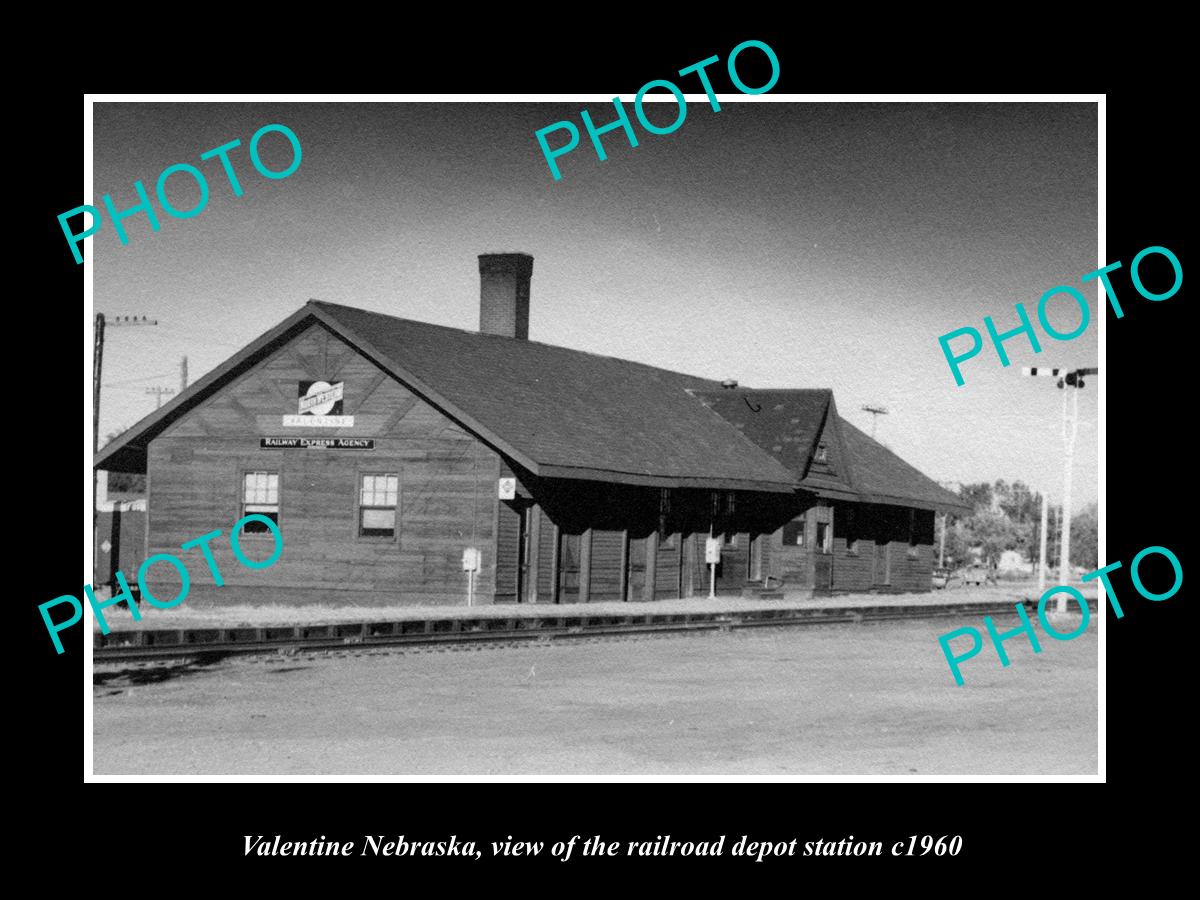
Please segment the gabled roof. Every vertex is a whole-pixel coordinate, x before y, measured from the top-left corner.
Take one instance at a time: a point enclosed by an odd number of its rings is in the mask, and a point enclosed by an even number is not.
[[[483,439],[536,475],[613,481],[656,486],[792,491],[798,481],[791,471],[687,393],[718,387],[716,382],[632,362],[535,342],[478,333],[397,318],[341,305],[312,301],[103,449],[94,460],[97,468],[144,472],[146,445],[174,420],[317,321],[347,341],[375,363]]]
[[[802,487],[819,492],[824,496],[852,499],[856,497],[849,478],[849,466],[839,445],[829,448],[836,465],[832,467],[813,463],[819,439],[826,434],[831,410],[836,419],[836,409],[831,389],[776,389],[724,388],[717,391],[693,391],[699,400],[729,422],[757,446],[777,459],[793,473]]]
[[[699,399],[741,431],[744,435],[791,470],[804,488],[830,498],[962,512],[969,512],[969,507],[956,495],[948,491],[839,416],[830,389],[739,389],[695,392]],[[827,442],[831,467],[823,466],[813,458],[819,439]]]
[[[536,475],[670,487],[703,487],[788,492],[800,487],[827,497],[964,512],[970,511],[961,500],[840,417],[830,389],[763,390],[722,388],[718,382],[628,361],[541,343],[449,328],[313,300],[100,450],[93,466],[113,471],[145,471],[147,446],[171,423],[318,322],[476,435]],[[829,466],[813,461],[818,440],[829,446]]]
[[[769,452],[800,479],[807,473],[817,439],[821,432],[832,397],[831,389],[763,390],[722,388],[714,391],[697,390],[693,392],[704,404],[718,413],[757,445]]]
[[[956,513],[970,513],[973,509],[957,495],[945,489],[885,447],[842,418],[839,424],[843,441],[853,460],[855,487],[867,502],[907,505]]]

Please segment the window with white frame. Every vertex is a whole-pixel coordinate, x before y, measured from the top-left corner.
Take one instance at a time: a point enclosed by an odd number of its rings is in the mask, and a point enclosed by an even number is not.
[[[359,514],[359,535],[369,537],[394,537],[396,532],[396,515],[398,502],[399,474],[389,473],[382,474],[365,474],[361,475]]]
[[[244,473],[242,500],[242,517],[253,514],[262,515],[278,525],[279,519],[279,473],[266,471],[253,471]],[[243,532],[249,534],[265,534],[270,532],[269,527],[261,521],[253,520],[245,524]]]
[[[819,521],[816,524],[816,538],[815,543],[817,551],[824,554],[828,554],[832,552],[832,523]]]
[[[784,525],[782,538],[784,546],[794,546],[802,548],[806,547],[806,517],[800,517],[789,522]]]

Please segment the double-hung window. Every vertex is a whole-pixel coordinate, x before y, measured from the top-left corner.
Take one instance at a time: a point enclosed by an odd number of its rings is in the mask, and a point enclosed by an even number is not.
[[[394,537],[396,532],[396,522],[398,502],[399,478],[394,472],[382,474],[365,474],[361,475],[359,514],[359,535],[367,537]]]
[[[253,514],[265,516],[277,525],[279,521],[279,472],[251,471],[244,474],[242,497],[242,517]],[[265,534],[271,532],[266,524],[257,520],[252,520],[244,525],[243,532],[249,534]]]

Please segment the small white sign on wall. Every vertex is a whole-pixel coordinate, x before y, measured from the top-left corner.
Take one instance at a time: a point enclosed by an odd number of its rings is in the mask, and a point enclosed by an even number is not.
[[[721,563],[721,539],[716,537],[707,537],[705,547],[705,563]]]
[[[506,500],[516,499],[516,478],[509,478],[500,478],[498,484],[498,493],[499,499]]]
[[[473,572],[479,570],[479,560],[480,554],[478,549],[474,548],[464,548],[462,558],[462,567],[464,571]]]

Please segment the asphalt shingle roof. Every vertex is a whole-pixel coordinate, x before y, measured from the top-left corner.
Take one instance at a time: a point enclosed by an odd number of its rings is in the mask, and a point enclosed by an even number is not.
[[[842,418],[837,413],[831,389],[767,389],[739,388],[731,390],[695,391],[697,397],[718,414],[728,419],[740,432],[791,470],[801,486],[837,497],[852,493],[862,501],[966,510],[960,499]],[[830,445],[830,456],[838,475],[830,475],[812,464],[816,444],[824,432]],[[849,460],[839,458],[843,445]]]
[[[537,342],[477,333],[398,318],[351,307],[312,300],[311,305],[322,310],[396,364],[436,390],[439,395],[540,465],[559,470],[577,470],[580,478],[589,470],[687,484],[728,483],[792,488],[796,480],[791,471],[742,436],[731,424],[709,410],[688,393],[688,389],[710,389],[719,383],[628,361]]]
[[[970,509],[959,496],[947,490],[844,419],[840,420],[842,438],[853,461],[854,487],[867,499],[876,502],[896,502],[901,501],[915,505],[967,513]]]

